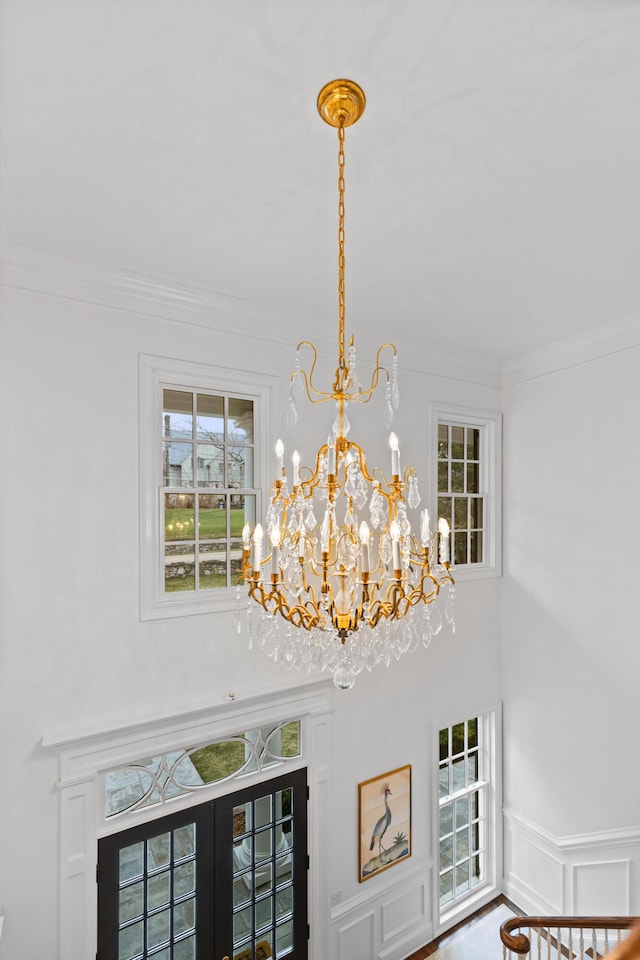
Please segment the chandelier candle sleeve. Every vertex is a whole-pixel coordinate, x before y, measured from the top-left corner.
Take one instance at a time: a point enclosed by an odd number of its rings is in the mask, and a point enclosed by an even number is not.
[[[450,530],[448,522],[445,518],[440,518],[438,522],[438,528],[440,535],[439,560],[441,564],[449,563],[450,557],[450,551],[449,540]]]
[[[364,521],[360,524],[359,533],[359,537],[361,545],[361,573],[369,573],[370,569],[370,553],[369,549],[370,531],[367,523]]]
[[[429,514],[427,509],[423,509],[421,512],[421,518],[420,531],[421,543],[424,548],[428,547],[430,543]]]
[[[393,571],[398,571],[401,569],[400,554],[400,527],[395,519],[391,524],[389,530],[392,542]]]
[[[299,474],[300,456],[298,450],[294,450],[292,457],[293,474],[292,479],[293,486],[295,487],[299,486],[300,480]]]
[[[394,432],[391,432],[389,438],[389,443],[392,454],[391,456],[392,466],[391,472],[393,477],[398,477],[400,473],[400,459],[398,438]]]
[[[272,565],[271,570],[272,574],[277,576],[279,569],[279,563],[281,534],[279,525],[276,523],[272,528],[270,536],[272,547]]]
[[[253,570],[254,574],[260,575],[260,568],[262,557],[262,551],[263,529],[260,523],[258,523],[254,531],[253,538]]]
[[[282,439],[277,439],[275,446],[275,450],[276,456],[278,460],[278,476],[281,476],[283,472],[284,454],[284,445]]]

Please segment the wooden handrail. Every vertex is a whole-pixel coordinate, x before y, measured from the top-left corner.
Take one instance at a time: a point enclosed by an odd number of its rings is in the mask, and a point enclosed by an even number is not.
[[[518,916],[506,920],[500,926],[500,936],[503,944],[510,951],[523,955],[528,953],[531,947],[529,938],[523,933],[512,934],[512,931],[525,927],[551,931],[561,929],[616,930],[631,929],[640,922],[640,916],[619,916],[615,917],[591,916],[578,917],[574,916],[556,916],[536,917]],[[640,953],[622,954],[614,960],[634,960]]]

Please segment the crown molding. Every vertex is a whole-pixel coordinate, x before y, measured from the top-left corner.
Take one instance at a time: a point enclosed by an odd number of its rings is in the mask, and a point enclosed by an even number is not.
[[[320,353],[334,354],[334,335],[321,331],[311,318],[292,317],[273,305],[262,305],[218,291],[161,281],[156,278],[101,267],[12,245],[11,255],[0,260],[0,285],[135,313],[163,320],[203,327],[225,334],[236,334],[291,346],[293,329],[299,331],[294,337],[305,336],[305,329],[313,329],[313,339]],[[506,387],[538,378],[640,345],[640,314],[634,314],[526,353],[500,364],[482,357],[453,353],[437,346],[426,355],[413,343],[396,341],[402,366],[419,373],[494,387]],[[374,353],[364,348],[358,352],[365,362],[374,362]]]
[[[502,368],[501,386],[506,387],[552,374],[571,367],[580,365],[640,345],[640,314],[636,313],[626,317],[600,325],[582,333],[559,340],[550,345],[527,353],[506,362]]]
[[[154,318],[204,327],[227,333],[237,333],[240,323],[243,335],[289,343],[292,319],[273,307],[258,306],[250,301],[214,290],[191,287],[177,282],[167,283],[152,277],[115,270],[110,270],[88,263],[14,247],[10,256],[4,256],[0,262],[0,284],[47,295],[140,314]]]
[[[167,321],[193,325],[229,334],[241,334],[252,339],[265,340],[291,346],[293,341],[306,335],[305,330],[313,330],[313,340],[319,352],[334,355],[335,336],[318,329],[318,324],[310,318],[294,317],[271,305],[263,305],[217,291],[161,281],[153,277],[103,268],[96,265],[36,251],[11,244],[10,255],[0,259],[0,285],[139,314]],[[500,385],[498,364],[482,358],[454,354],[440,348],[423,355],[415,343],[396,342],[402,365],[419,373],[496,387]],[[359,350],[359,356],[367,363],[375,361],[375,345]]]

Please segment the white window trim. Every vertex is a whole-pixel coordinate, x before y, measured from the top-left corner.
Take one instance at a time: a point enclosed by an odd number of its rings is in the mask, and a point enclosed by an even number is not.
[[[59,957],[69,960],[83,960],[95,956],[97,945],[96,871],[98,838],[121,831],[134,822],[150,821],[171,811],[182,809],[242,789],[239,779],[216,782],[200,795],[174,799],[159,807],[131,813],[128,817],[104,819],[104,771],[133,762],[141,756],[170,751],[185,743],[209,743],[240,731],[276,724],[294,716],[301,720],[301,755],[287,769],[307,766],[309,790],[308,850],[310,854],[309,893],[310,922],[313,935],[310,944],[310,960],[322,960],[330,954],[326,935],[329,928],[329,865],[325,838],[329,831],[330,784],[328,775],[332,686],[331,681],[323,680],[282,691],[211,706],[170,717],[132,724],[117,729],[42,738],[42,747],[58,756],[59,824]],[[265,782],[282,772],[282,765],[275,765],[260,773],[247,774],[241,785]]]
[[[278,408],[279,378],[270,375],[194,362],[141,354],[139,358],[140,502],[140,620],[149,620],[216,612],[234,609],[236,587],[183,594],[165,593],[163,574],[162,509],[159,494],[159,465],[162,461],[161,437],[162,389],[164,385],[221,392],[255,400],[254,426],[256,441],[254,449],[254,486],[257,490],[256,517],[261,515],[260,491],[269,489],[267,446],[266,442],[273,411]]]
[[[430,404],[430,489],[432,497],[430,508],[431,515],[437,518],[438,476],[437,444],[439,421],[481,428],[481,492],[484,497],[484,561],[480,564],[467,564],[452,566],[452,573],[456,581],[479,579],[502,576],[502,532],[501,528],[502,510],[502,413],[434,402]]]
[[[502,702],[497,702],[490,705],[463,711],[459,710],[433,723],[431,739],[432,747],[432,781],[434,785],[432,828],[433,852],[432,915],[434,919],[434,938],[493,900],[502,891],[503,877],[502,762]],[[439,861],[439,730],[477,716],[483,724],[484,775],[482,781],[485,785],[487,810],[486,823],[487,836],[485,865],[486,873],[485,881],[468,896],[448,908],[440,905]]]

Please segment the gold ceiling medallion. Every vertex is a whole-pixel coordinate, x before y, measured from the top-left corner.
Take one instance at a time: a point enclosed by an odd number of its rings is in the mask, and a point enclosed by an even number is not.
[[[318,111],[323,120],[334,127],[347,127],[355,123],[362,115],[365,109],[366,101],[364,93],[360,86],[351,80],[339,79],[330,82],[324,86],[318,95],[317,102]]]
[[[385,388],[383,422],[389,430],[399,403],[396,347],[388,341],[378,348],[369,386],[363,386],[358,377],[353,336],[345,350],[345,128],[356,122],[365,110],[365,96],[358,84],[340,78],[324,86],[316,101],[321,118],[338,129],[338,359],[332,389],[319,390],[313,382],[318,352],[310,341],[300,341],[291,380],[287,426],[293,431],[298,420],[297,403],[304,395],[313,404],[332,403],[336,412],[326,442],[321,444],[308,466],[302,466],[298,450],[292,452],[290,472],[284,462],[284,444],[279,439],[275,446],[278,469],[271,490],[264,528],[259,522],[252,532],[247,522],[243,530],[242,577],[248,588],[247,613],[251,643],[256,642],[267,654],[291,667],[329,670],[338,689],[351,689],[359,672],[427,645],[443,626],[439,605],[430,607],[446,584],[445,619],[453,626],[454,582],[450,573],[449,526],[443,518],[432,532],[427,509],[421,511],[414,534],[407,510],[416,510],[421,501],[415,468],[401,465],[398,437],[389,433],[390,475],[378,467],[369,468],[363,448],[349,436],[348,404],[368,403],[381,382]],[[300,350],[311,352],[308,370],[301,365]],[[381,362],[385,352],[391,359],[390,369]],[[242,627],[238,593],[237,628]]]

